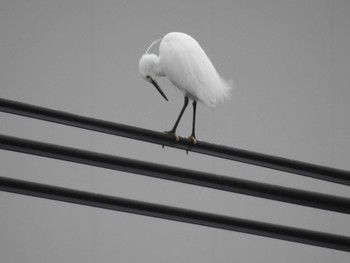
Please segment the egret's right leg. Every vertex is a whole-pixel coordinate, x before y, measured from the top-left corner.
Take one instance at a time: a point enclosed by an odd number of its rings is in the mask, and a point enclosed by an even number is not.
[[[176,134],[176,130],[178,125],[185,110],[188,105],[189,101],[188,97],[186,95],[184,99],[184,104],[178,117],[171,131],[165,132],[173,136],[176,142],[180,141],[179,140],[179,136]]]
[[[193,100],[193,119],[192,128],[192,132],[189,138],[191,141],[194,146],[197,142],[195,135],[195,129],[196,115],[196,111],[197,101],[195,100]]]

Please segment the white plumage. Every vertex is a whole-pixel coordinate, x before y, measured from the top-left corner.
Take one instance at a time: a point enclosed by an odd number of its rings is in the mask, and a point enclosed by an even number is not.
[[[185,98],[185,102],[180,114],[172,130],[170,132],[178,141],[179,137],[175,133],[177,126],[188,103],[188,99],[192,99],[194,112],[193,117],[193,126],[192,133],[190,137],[193,143],[196,143],[195,134],[195,125],[196,103],[198,101],[209,107],[214,108],[217,102],[226,100],[230,95],[232,84],[221,78],[208,57],[197,41],[187,34],[178,32],[167,33],[162,39],[155,40],[141,58],[139,64],[139,72],[143,78],[155,86],[165,99],[167,99],[165,95],[155,80],[155,76],[166,76],[173,85],[183,92]],[[161,41],[159,48],[159,56],[147,53],[155,43]]]
[[[217,101],[222,101],[229,96],[231,87],[227,82],[220,77],[206,54],[195,39],[188,35],[183,33],[168,33],[163,39],[159,48],[159,55],[161,67],[162,67],[165,74],[172,83],[186,95],[193,99],[201,102],[209,107],[215,107]]]

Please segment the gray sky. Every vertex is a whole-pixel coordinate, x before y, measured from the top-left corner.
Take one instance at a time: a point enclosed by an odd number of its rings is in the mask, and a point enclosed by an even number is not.
[[[182,94],[174,89],[166,78],[157,80],[170,100],[165,101],[152,86],[138,75],[138,61],[152,41],[172,31],[186,32],[197,39],[223,77],[235,81],[235,90],[231,101],[218,106],[215,111],[199,104],[197,111],[197,139],[260,152],[350,170],[350,103],[349,47],[350,43],[350,2],[337,0],[277,1],[259,0],[239,1],[102,1],[5,0],[0,2],[0,97],[159,131],[170,130],[183,104]],[[349,253],[221,230],[34,198],[0,192],[0,262],[242,262],[350,262]],[[16,178],[117,196],[274,223],[350,236],[349,217],[345,215],[175,183],[124,173],[0,150],[1,176]],[[21,117],[0,113],[0,133],[105,153],[291,187],[350,197],[350,188],[298,176],[204,156],[149,144]],[[189,107],[179,126],[178,133],[183,136],[190,135],[192,113]]]

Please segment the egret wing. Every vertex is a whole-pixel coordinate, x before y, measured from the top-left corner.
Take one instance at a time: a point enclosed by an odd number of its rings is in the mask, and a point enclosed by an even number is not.
[[[220,78],[216,72],[214,67],[203,50],[193,38],[188,37],[180,38],[164,39],[160,48],[160,53],[162,66],[166,74],[170,81],[187,95],[192,98],[201,102],[210,107],[214,107],[216,102],[215,87],[215,83],[217,83]]]

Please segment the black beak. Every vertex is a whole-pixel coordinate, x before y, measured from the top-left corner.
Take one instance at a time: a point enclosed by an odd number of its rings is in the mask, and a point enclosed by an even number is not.
[[[151,81],[152,83],[163,97],[167,102],[168,100],[166,96],[159,86],[155,79],[151,78]]]

